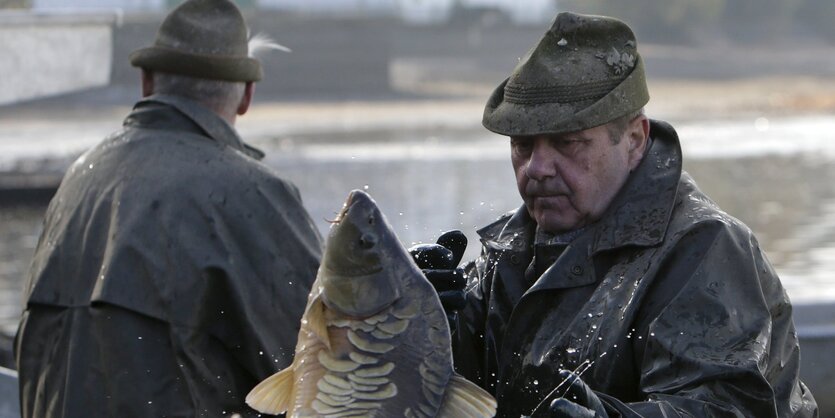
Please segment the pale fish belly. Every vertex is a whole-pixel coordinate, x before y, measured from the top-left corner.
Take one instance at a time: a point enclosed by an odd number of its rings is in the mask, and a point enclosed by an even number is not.
[[[399,306],[395,306],[377,315],[362,320],[339,318],[330,318],[328,322],[331,350],[324,347],[317,352],[316,359],[323,370],[316,383],[315,395],[302,417],[310,414],[321,417],[435,417],[441,403],[447,383],[452,372],[451,363],[444,365],[443,356],[449,357],[447,347],[436,351],[432,345],[444,340],[431,335],[437,333],[430,330],[418,301],[413,300]]]

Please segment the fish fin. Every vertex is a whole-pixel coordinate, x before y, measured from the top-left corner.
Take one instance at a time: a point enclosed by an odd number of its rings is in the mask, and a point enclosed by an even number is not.
[[[450,379],[445,395],[438,414],[438,418],[493,418],[496,412],[496,400],[487,392],[475,384],[467,380],[458,374],[454,374]]]
[[[316,297],[311,303],[305,314],[305,318],[307,321],[307,325],[317,338],[330,350],[331,346],[325,315],[325,306],[320,297]]]
[[[247,395],[245,400],[248,405],[259,412],[273,414],[280,414],[286,412],[289,408],[295,380],[294,376],[293,365],[274,374],[263,381],[253,388]]]

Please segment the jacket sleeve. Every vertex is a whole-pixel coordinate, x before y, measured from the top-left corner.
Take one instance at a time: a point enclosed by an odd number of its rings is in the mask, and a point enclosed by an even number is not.
[[[681,237],[660,269],[649,296],[658,308],[644,316],[645,344],[635,340],[636,363],[640,368],[640,391],[646,401],[627,404],[603,395],[610,409],[619,411],[622,416],[668,417],[683,416],[715,416],[760,417],[817,416],[817,407],[811,394],[799,379],[799,347],[791,316],[791,304],[775,272],[764,256],[750,230],[732,220],[713,221],[699,223]]]

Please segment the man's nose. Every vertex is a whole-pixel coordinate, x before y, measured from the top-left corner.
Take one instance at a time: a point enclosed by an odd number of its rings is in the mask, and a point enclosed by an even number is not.
[[[535,180],[541,180],[546,178],[555,176],[557,172],[556,168],[557,156],[554,150],[545,143],[540,142],[534,144],[526,169],[526,176]]]

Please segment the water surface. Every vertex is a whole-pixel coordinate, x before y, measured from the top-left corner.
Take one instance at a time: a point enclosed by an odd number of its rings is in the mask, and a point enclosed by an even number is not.
[[[508,140],[481,130],[461,130],[353,132],[311,136],[259,137],[253,142],[267,152],[266,163],[297,184],[312,216],[323,235],[351,189],[364,189],[375,198],[405,244],[433,241],[442,231],[461,228],[471,240],[466,257],[475,257],[479,251],[475,230],[521,205],[509,161]],[[835,117],[810,117],[779,120],[745,120],[679,125],[686,170],[695,178],[700,187],[726,211],[751,227],[779,273],[793,301],[835,300],[835,181]],[[43,207],[9,206],[0,209],[0,331],[8,333],[15,329],[20,308],[20,289],[40,229]]]

